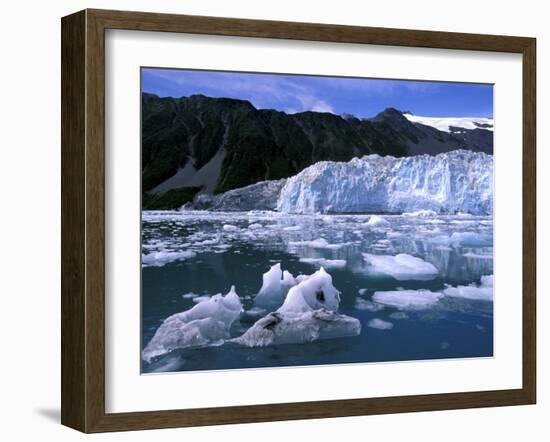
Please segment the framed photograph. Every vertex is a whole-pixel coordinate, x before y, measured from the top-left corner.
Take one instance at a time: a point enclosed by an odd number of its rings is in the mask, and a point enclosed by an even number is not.
[[[536,401],[535,299],[536,281],[535,38],[95,10],[87,10],[62,18],[62,423],[84,432],[96,432],[529,404]]]

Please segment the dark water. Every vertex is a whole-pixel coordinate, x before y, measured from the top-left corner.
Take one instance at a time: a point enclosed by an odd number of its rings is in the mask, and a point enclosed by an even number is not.
[[[262,275],[276,262],[295,275],[313,273],[323,263],[320,259],[345,260],[345,266],[325,268],[333,277],[333,285],[342,292],[339,312],[359,319],[362,325],[361,335],[301,344],[283,345],[264,348],[247,348],[227,343],[220,346],[177,350],[142,364],[142,372],[198,370],[411,360],[493,356],[493,305],[491,301],[445,296],[429,308],[400,310],[387,304],[375,312],[361,309],[357,299],[370,300],[376,291],[425,289],[442,292],[448,286],[479,285],[481,276],[493,274],[491,218],[457,216],[421,217],[383,216],[387,224],[367,226],[368,215],[332,216],[287,216],[262,213],[216,214],[201,212],[143,212],[142,349],[147,344],[165,318],[191,308],[197,304],[183,294],[211,295],[226,292],[234,284],[245,309],[250,309],[262,283]],[[426,281],[415,275],[397,278],[369,271],[362,256],[364,252],[393,256],[399,253],[406,253],[423,259],[437,267],[438,275]],[[239,336],[258,319],[245,314],[232,325],[231,337]],[[394,328],[383,330],[369,327],[368,323],[374,317],[390,322]],[[324,239],[325,247],[310,241]]]

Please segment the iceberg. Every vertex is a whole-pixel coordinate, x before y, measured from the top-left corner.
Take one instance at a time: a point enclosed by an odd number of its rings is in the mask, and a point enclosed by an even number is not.
[[[347,336],[357,336],[362,329],[358,319],[337,313],[340,301],[340,293],[332,284],[332,277],[322,268],[307,278],[301,278],[300,282],[289,290],[282,306],[257,321],[241,336],[230,341],[248,347],[262,347],[281,344],[295,344]]]
[[[371,155],[345,162],[322,161],[308,167],[298,174],[288,179],[280,191],[276,208],[281,212],[296,213],[396,213],[426,211],[451,214],[462,212],[478,215],[488,215],[492,213],[493,205],[493,156],[484,153],[461,150],[457,150],[433,156],[422,155],[399,158],[388,156]]]
[[[363,253],[363,258],[367,266],[367,272],[374,274],[388,275],[398,280],[430,280],[435,278],[438,274],[438,269],[432,264],[420,258],[403,253],[395,255],[379,255],[367,253]]]
[[[243,311],[243,307],[233,285],[229,292],[224,296],[220,294],[215,295],[210,298],[199,303],[191,309],[173,315],[164,320],[142,352],[142,359],[148,363],[154,358],[178,349],[220,345],[229,337],[229,330],[234,321],[238,319]]]

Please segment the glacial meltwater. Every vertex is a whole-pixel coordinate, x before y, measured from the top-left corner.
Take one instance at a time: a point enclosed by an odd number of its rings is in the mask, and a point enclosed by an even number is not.
[[[462,214],[441,216],[429,210],[402,214],[295,215],[274,212],[144,211],[142,219],[142,373],[155,372],[360,363],[450,358],[489,357],[493,355],[493,223],[491,217]],[[267,293],[269,302],[261,302]]]

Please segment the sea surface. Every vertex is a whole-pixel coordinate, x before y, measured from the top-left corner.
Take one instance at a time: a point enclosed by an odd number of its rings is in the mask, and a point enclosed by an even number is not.
[[[333,284],[341,293],[340,313],[359,319],[362,325],[360,336],[259,348],[247,348],[232,343],[200,348],[179,349],[142,363],[142,373],[159,372],[357,363],[454,358],[492,357],[493,353],[493,300],[483,290],[482,277],[493,274],[493,218],[461,214],[448,216],[426,213],[395,215],[352,214],[348,215],[293,215],[268,212],[144,211],[142,217],[142,350],[164,320],[171,315],[190,309],[206,296],[228,292],[233,284],[246,312],[231,327],[231,337],[238,337],[260,318],[253,308],[255,295],[262,286],[262,275],[277,263],[294,275],[311,274],[323,266],[333,279]],[[403,292],[403,300],[423,290],[441,294],[437,301],[423,305],[395,305],[373,302],[373,294],[390,291]],[[402,270],[395,256],[405,254],[423,261],[424,266]],[[368,258],[371,254],[384,256],[384,265],[373,266]],[[430,275],[425,273],[425,262],[435,266],[437,273]]]

